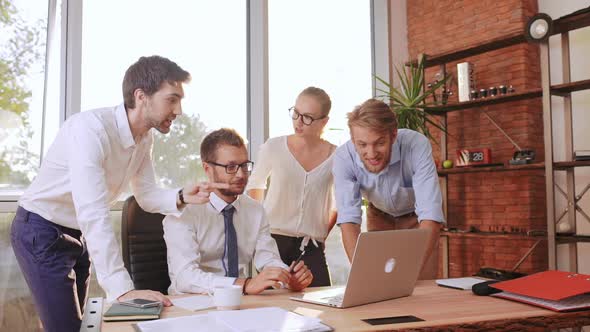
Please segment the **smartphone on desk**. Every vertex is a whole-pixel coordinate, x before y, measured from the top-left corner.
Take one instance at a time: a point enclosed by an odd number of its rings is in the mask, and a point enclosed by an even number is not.
[[[137,298],[138,299],[133,299],[120,302],[118,302],[122,305],[130,306],[140,308],[145,308],[154,307],[162,305],[163,304],[159,301],[150,300]]]

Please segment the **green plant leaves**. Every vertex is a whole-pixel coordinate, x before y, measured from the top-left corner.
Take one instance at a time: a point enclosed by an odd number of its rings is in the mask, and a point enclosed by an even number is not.
[[[421,57],[417,65],[411,64],[409,68],[404,66],[401,70],[397,65],[395,69],[400,84],[399,88],[393,86],[383,79],[377,76],[374,78],[386,88],[378,88],[376,89],[383,94],[376,96],[388,103],[397,116],[398,124],[398,128],[406,128],[421,132],[432,141],[433,137],[428,126],[429,124],[440,130],[446,132],[446,128],[433,116],[427,113],[424,109],[440,104],[436,102],[427,103],[428,98],[434,95],[438,89],[444,86],[452,76],[448,75],[428,88],[424,87],[425,78],[424,69],[425,57]]]

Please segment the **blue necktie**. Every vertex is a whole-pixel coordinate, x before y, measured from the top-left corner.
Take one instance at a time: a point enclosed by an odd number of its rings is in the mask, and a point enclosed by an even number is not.
[[[235,208],[231,205],[227,205],[223,210],[225,230],[225,243],[224,258],[227,257],[228,267],[226,270],[226,276],[231,277],[237,278],[239,276],[238,263],[238,248],[237,237],[235,228],[233,224],[233,215]]]

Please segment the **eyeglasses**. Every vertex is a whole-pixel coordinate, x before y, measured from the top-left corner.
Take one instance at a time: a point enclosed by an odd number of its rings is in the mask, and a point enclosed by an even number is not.
[[[248,161],[241,164],[221,164],[214,162],[206,162],[215,166],[224,167],[227,174],[233,174],[237,173],[239,168],[242,168],[243,171],[246,172],[250,173],[253,169],[253,167],[254,163],[252,161]]]
[[[314,121],[322,119],[328,117],[325,115],[321,117],[315,118],[314,118],[308,115],[304,115],[300,113],[296,110],[294,106],[288,109],[289,113],[289,114],[292,119],[295,120],[299,119],[300,116],[304,125],[311,125]]]

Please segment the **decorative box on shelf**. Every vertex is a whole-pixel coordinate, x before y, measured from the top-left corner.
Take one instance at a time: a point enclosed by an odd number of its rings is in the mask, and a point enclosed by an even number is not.
[[[455,165],[458,167],[462,167],[480,165],[484,165],[491,164],[491,150],[488,148],[478,148],[476,149],[463,149],[457,150],[456,155],[456,160]]]

